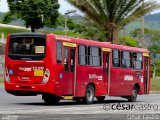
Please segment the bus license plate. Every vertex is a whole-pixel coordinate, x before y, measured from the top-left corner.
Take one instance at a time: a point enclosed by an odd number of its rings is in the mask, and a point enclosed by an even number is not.
[[[34,70],[34,76],[43,76],[44,75],[44,71],[42,70]]]

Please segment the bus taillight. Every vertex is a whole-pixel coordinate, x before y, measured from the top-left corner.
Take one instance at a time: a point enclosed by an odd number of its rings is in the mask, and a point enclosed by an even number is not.
[[[5,79],[7,82],[11,82],[10,81],[9,73],[7,68],[5,68]]]
[[[44,74],[42,83],[44,84],[48,82],[50,76],[50,72],[49,69],[46,69]]]

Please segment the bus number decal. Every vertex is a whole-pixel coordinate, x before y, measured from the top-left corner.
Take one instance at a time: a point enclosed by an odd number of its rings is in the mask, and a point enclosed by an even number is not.
[[[44,70],[44,67],[33,67],[33,70]]]

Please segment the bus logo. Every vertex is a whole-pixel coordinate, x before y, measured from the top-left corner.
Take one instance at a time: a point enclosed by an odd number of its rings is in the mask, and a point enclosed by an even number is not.
[[[124,80],[133,81],[133,76],[131,75],[125,75],[124,78]]]
[[[19,70],[23,71],[28,72],[32,71],[32,68],[28,67],[19,67]]]
[[[103,80],[103,76],[94,74],[89,74],[89,79],[94,79]]]

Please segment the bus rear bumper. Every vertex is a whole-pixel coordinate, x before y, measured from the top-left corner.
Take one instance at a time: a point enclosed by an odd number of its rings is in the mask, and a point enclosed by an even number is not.
[[[34,96],[39,94],[46,93],[46,92],[49,93],[53,94],[54,93],[54,89],[53,88],[55,87],[53,87],[53,83],[41,84],[27,84],[13,83],[5,82],[5,90],[9,93],[13,95],[20,96]],[[52,87],[50,87],[51,85]]]

